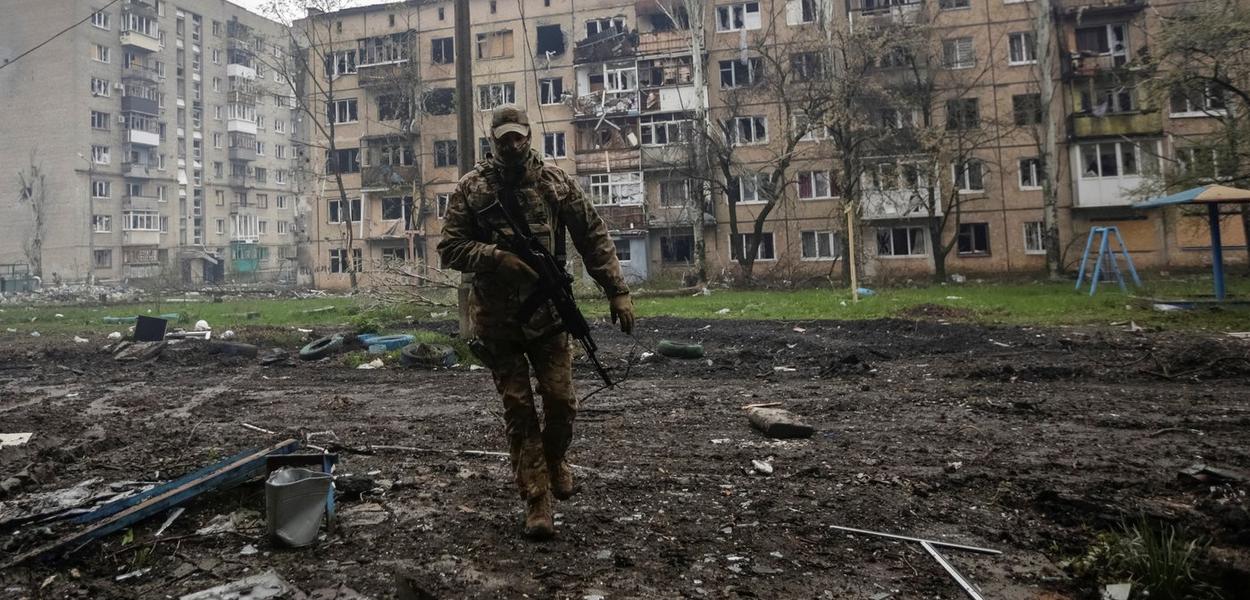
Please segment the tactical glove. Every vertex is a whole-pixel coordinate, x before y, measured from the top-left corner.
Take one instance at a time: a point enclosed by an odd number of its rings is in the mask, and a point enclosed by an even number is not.
[[[530,284],[538,279],[538,274],[516,254],[496,248],[495,257],[497,262],[496,273],[504,280],[512,285],[519,286]]]
[[[613,324],[618,322],[622,332],[631,335],[634,324],[635,316],[632,299],[629,294],[620,294],[609,299],[611,317]]]

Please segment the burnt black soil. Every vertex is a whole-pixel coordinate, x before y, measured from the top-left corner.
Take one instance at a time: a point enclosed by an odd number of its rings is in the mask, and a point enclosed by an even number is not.
[[[339,505],[340,527],[312,548],[277,549],[264,537],[264,488],[256,482],[194,499],[157,545],[151,537],[164,515],[60,557],[0,572],[0,596],[19,598],[173,598],[270,568],[305,592],[345,585],[369,598],[396,598],[396,573],[435,597],[780,598],[960,597],[961,592],[919,546],[838,532],[829,524],[890,531],[1001,549],[1001,557],[946,551],[948,558],[990,598],[1095,598],[1092,582],[1073,578],[1058,565],[1083,551],[1097,533],[1143,515],[1211,540],[1212,572],[1244,584],[1250,548],[1245,482],[1195,485],[1177,478],[1177,471],[1196,462],[1248,471],[1250,464],[1250,343],[1184,334],[966,325],[923,313],[916,318],[847,322],[641,320],[638,342],[596,324],[603,361],[627,382],[586,400],[572,454],[584,490],[571,501],[557,503],[559,537],[539,545],[519,537],[521,507],[502,457],[435,453],[413,449],[504,450],[500,411],[488,373],[481,370],[347,370],[338,359],[259,366],[259,360],[210,354],[193,342],[169,347],[153,363],[120,365],[94,343],[79,345],[56,339],[27,340],[0,348],[0,432],[36,432],[27,446],[0,450],[0,481],[21,474],[9,502],[97,477],[112,481],[167,480],[240,451],[291,437],[341,449],[340,473],[360,476]],[[748,427],[742,405],[778,402],[818,428],[808,441],[770,441]],[[0,557],[11,557],[68,528],[0,528]],[[706,358],[684,361],[650,354],[659,339],[705,344]],[[279,339],[294,354],[290,332],[255,328],[239,336],[266,349]],[[237,532],[197,536],[194,532],[219,515],[235,515]],[[598,387],[587,362],[578,360],[575,377],[582,394]],[[772,475],[756,472],[752,460],[771,462]],[[117,576],[143,567],[152,570],[117,582]],[[243,422],[276,432],[273,436],[243,427]]]

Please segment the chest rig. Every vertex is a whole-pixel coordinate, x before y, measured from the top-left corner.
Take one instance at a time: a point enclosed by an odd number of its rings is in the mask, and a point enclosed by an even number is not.
[[[522,220],[521,225],[525,229],[535,224],[536,211],[540,211],[549,229],[549,241],[552,254],[560,265],[567,265],[567,244],[564,224],[560,221],[558,207],[559,199],[553,184],[547,177],[547,170],[539,169],[536,180],[528,186],[506,183],[496,166],[488,160],[478,163],[477,168],[493,197],[482,207],[475,208],[475,224],[480,234],[486,239],[493,239],[494,232],[501,228],[506,220],[501,213],[501,207],[505,207],[515,217]],[[504,249],[509,249],[507,240],[493,240],[503,243]],[[532,231],[520,231],[525,235],[532,235]]]

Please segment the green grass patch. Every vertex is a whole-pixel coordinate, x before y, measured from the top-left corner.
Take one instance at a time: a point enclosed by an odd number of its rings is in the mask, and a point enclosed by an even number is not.
[[[1132,524],[1123,524],[1118,530],[1099,533],[1085,554],[1067,563],[1077,576],[1091,578],[1100,584],[1131,582],[1136,589],[1133,597],[1163,600],[1216,600],[1224,597],[1217,588],[1207,583],[1203,560],[1207,545],[1200,540],[1186,538],[1170,524],[1157,525],[1144,519]]]
[[[977,283],[938,285],[926,287],[874,289],[875,294],[854,302],[848,289],[810,289],[794,291],[713,291],[710,295],[635,299],[635,307],[639,317],[668,316],[702,319],[850,320],[913,316],[924,309],[938,307],[945,319],[982,323],[1049,326],[1068,325],[1107,325],[1113,322],[1135,321],[1139,326],[1187,330],[1250,331],[1250,307],[1169,312],[1158,312],[1135,301],[1134,296],[1180,298],[1210,294],[1209,279],[1199,278],[1150,282],[1150,287],[1124,294],[1114,285],[1102,285],[1093,298],[1085,291],[1075,291],[1072,283]],[[1230,282],[1229,295],[1250,297],[1250,280],[1239,278]],[[606,301],[583,302],[586,313],[601,317],[608,314]]]

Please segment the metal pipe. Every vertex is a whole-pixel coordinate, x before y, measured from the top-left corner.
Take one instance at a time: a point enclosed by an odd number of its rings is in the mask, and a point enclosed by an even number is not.
[[[873,531],[840,526],[836,525],[830,525],[831,528],[849,532],[876,536],[913,542],[926,543],[947,548],[984,554],[997,555],[1002,555],[1001,551],[991,549],[939,541]]]
[[[929,541],[921,541],[920,543],[924,548],[947,572],[973,600],[983,600],[983,598],[971,583],[964,578],[933,546]]]

